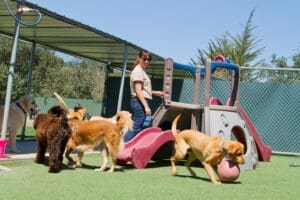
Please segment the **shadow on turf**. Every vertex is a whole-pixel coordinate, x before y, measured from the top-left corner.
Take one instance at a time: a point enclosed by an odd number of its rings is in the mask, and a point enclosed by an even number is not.
[[[171,170],[170,161],[168,160],[161,160],[157,161],[149,162],[146,167],[147,168],[151,168],[166,167],[170,167],[170,171]],[[189,178],[201,180],[207,182],[211,182],[209,178],[201,177],[197,176],[185,175],[178,175],[178,173],[175,177],[185,178]],[[205,170],[204,169],[202,165],[199,161],[195,161],[190,165],[193,167],[194,167]],[[221,182],[224,184],[241,184],[241,182],[239,181],[236,181],[232,182]],[[186,161],[179,161],[175,164],[178,166],[184,166],[185,162]],[[127,165],[129,166],[124,167],[124,169],[134,169],[132,165]]]
[[[94,170],[100,167],[98,164],[98,166],[94,165],[90,165],[88,164],[82,163],[82,166],[74,168],[64,163],[62,163],[61,169],[57,172],[54,173],[59,173],[65,170],[70,170],[83,169]],[[48,164],[48,160],[44,161],[46,162],[40,163],[35,163],[37,164],[41,164],[47,167],[49,167]],[[120,168],[115,168],[115,171],[124,171],[124,169]],[[109,170],[109,169],[108,167],[105,171]]]
[[[100,167],[99,165],[91,165],[83,163],[81,167],[74,168],[67,165],[68,164],[63,163],[61,169],[58,173],[62,171],[67,170],[83,169],[94,170]],[[149,162],[145,168],[153,168],[164,167],[168,167],[170,166],[170,162],[167,160],[160,160],[162,161],[150,162]],[[201,180],[207,182],[211,182],[209,178],[206,178],[197,176],[185,175],[181,175],[177,174],[175,177],[185,178],[189,178]],[[131,165],[133,164],[128,164],[128,165],[115,168],[115,172],[124,172],[128,170],[135,170],[135,168]],[[241,184],[241,182],[239,181],[236,181],[232,182],[221,182],[224,184]],[[196,167],[195,166],[203,169],[204,170],[202,166],[198,166],[200,165],[196,163],[192,166]],[[43,163],[39,163],[48,167],[48,160]],[[184,162],[180,162],[180,160],[177,165],[183,165],[184,167]],[[108,167],[105,171],[109,170],[109,168]]]
[[[207,182],[211,182],[209,178],[206,178],[197,176],[183,175],[178,175],[178,174],[174,177],[189,178],[201,180]],[[241,184],[241,182],[239,181],[236,181],[232,182],[221,182],[224,184]]]
[[[161,159],[163,160],[158,160],[152,161],[154,160],[149,161],[145,167],[146,168],[155,168],[164,167],[168,167],[170,166],[170,162],[169,159]],[[135,169],[135,168],[129,161],[128,164],[124,166],[121,166],[122,168],[127,169]],[[201,167],[202,169],[202,165],[198,162],[194,162],[190,165],[196,167]],[[179,166],[181,165],[184,166],[185,161],[179,161],[175,164]]]

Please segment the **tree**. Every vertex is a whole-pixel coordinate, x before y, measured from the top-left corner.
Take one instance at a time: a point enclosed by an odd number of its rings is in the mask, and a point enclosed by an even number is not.
[[[75,59],[70,62],[66,62],[61,58],[55,55],[55,51],[44,48],[40,46],[36,46],[35,53],[33,60],[33,67],[31,89],[30,93],[34,96],[53,97],[53,92],[56,91],[63,97],[83,99],[92,99],[98,101],[102,101],[105,77],[105,70],[103,70],[102,63],[85,59]],[[29,63],[31,52],[31,45],[27,43],[19,42],[18,46],[17,57],[13,85],[12,98],[16,99],[21,96],[25,95],[28,77]],[[6,93],[6,89],[9,65],[10,58],[11,54],[12,42],[11,38],[5,38],[0,36],[0,85],[0,102],[3,104]]]
[[[265,47],[257,47],[260,41],[252,32],[257,28],[252,23],[254,15],[255,10],[254,8],[251,12],[249,17],[244,27],[243,31],[235,36],[227,31],[222,37],[218,37],[210,41],[208,45],[208,50],[198,49],[198,55],[196,59],[191,59],[192,65],[198,65],[196,64],[205,65],[206,58],[213,59],[216,55],[221,54],[232,61],[234,63],[240,66],[249,67],[253,67],[260,66],[263,62],[262,60],[255,62],[255,59],[261,54]]]
[[[282,70],[274,70],[269,76],[271,77],[269,81],[282,82],[286,82],[299,84],[300,82],[300,73],[296,71]],[[285,69],[291,68],[295,68],[300,69],[300,52],[298,52],[293,55],[291,60],[292,62],[289,66],[288,62],[288,58],[283,56],[279,57],[278,58],[275,53],[274,55],[273,53],[271,63],[275,68],[287,68]]]
[[[13,84],[12,99],[15,100],[26,93],[26,84],[28,68],[28,63],[30,52],[30,48],[26,44],[19,42],[18,47],[18,52],[16,58],[17,61],[15,66],[15,70]],[[0,44],[1,42],[0,49],[0,87],[0,102],[3,103],[6,95],[7,83],[8,75],[9,71],[12,45],[12,41],[8,38],[4,37],[0,37]]]

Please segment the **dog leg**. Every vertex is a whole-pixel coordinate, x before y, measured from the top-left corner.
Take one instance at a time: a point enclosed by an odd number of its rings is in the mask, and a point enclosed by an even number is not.
[[[109,170],[107,171],[110,173],[114,172],[114,171],[116,164],[116,159],[112,159],[112,164]]]
[[[222,184],[221,182],[217,180],[214,173],[215,173],[214,170],[211,165],[205,162],[202,162],[202,164],[204,167],[210,179],[213,184]]]
[[[59,172],[61,165],[62,164],[59,159],[57,155],[57,152],[54,152],[50,151],[49,154],[49,167],[48,172],[55,173]]]
[[[171,157],[170,158],[171,166],[172,170],[172,174],[174,177],[177,173],[176,164],[175,166],[176,161],[184,159],[185,156],[187,152],[187,148],[183,148],[179,145],[176,145],[175,143],[175,155]]]
[[[187,168],[191,175],[191,176],[196,177],[196,173],[194,172],[190,166],[190,165],[193,161],[197,159],[197,157],[193,154],[195,153],[190,152],[189,151],[188,156],[189,154],[188,159],[185,163],[186,168]]]
[[[68,160],[68,165],[74,168],[74,167],[73,164],[74,166],[74,161],[70,155],[70,153],[74,150],[72,148],[68,147],[66,149],[65,156]]]
[[[103,163],[101,167],[94,170],[97,172],[100,172],[104,171],[107,167],[109,162],[108,157],[108,150],[105,144],[105,142],[101,142],[99,147],[100,149],[100,153],[102,157],[103,161]]]
[[[12,132],[10,133],[9,134],[9,143],[10,151],[13,153],[20,153],[21,151],[16,148],[16,133]]]
[[[110,155],[112,159],[112,164],[110,170],[107,172],[114,172],[115,167],[117,162],[117,152],[113,150],[108,151],[110,152]],[[119,149],[117,147],[113,149]]]
[[[43,143],[40,141],[38,141],[37,144],[37,150],[35,162],[38,163],[43,163],[45,160],[45,155],[47,147],[46,145],[45,147],[45,143]]]
[[[84,152],[82,151],[78,151],[76,163],[75,162],[75,167],[81,167],[82,166],[81,161],[84,154]]]

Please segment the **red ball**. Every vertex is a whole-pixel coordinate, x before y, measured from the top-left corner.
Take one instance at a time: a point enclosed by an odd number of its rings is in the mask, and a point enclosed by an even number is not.
[[[239,176],[240,174],[240,170],[239,165],[235,162],[231,160],[227,159],[224,159],[218,166],[217,171],[220,181],[225,182],[232,182],[236,180]]]

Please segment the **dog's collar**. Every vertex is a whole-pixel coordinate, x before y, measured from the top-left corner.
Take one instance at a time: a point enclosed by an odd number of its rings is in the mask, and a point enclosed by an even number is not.
[[[225,141],[227,139],[222,139],[222,142],[221,147],[224,154],[224,157],[227,157],[227,152],[225,148],[224,149]]]
[[[17,102],[16,101],[16,106],[22,111],[25,116],[26,114],[27,113],[21,105]]]

